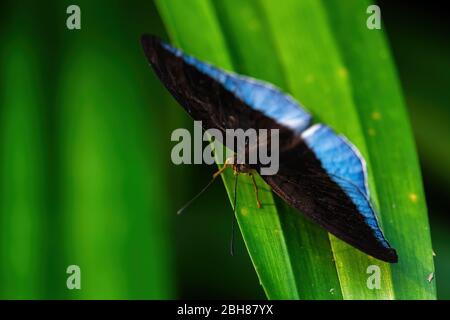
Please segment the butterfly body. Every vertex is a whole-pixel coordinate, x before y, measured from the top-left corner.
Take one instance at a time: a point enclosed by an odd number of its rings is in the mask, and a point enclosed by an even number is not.
[[[202,121],[203,129],[219,129],[224,135],[227,129],[277,129],[279,133],[279,171],[273,175],[262,175],[263,179],[270,185],[274,192],[290,205],[333,234],[357,248],[379,259],[389,262],[397,262],[397,254],[386,240],[380,228],[370,200],[365,162],[358,150],[345,137],[338,135],[330,128],[322,124],[311,124],[312,117],[293,98],[267,83],[222,70],[186,54],[153,36],[142,36],[142,44],[148,61],[163,84],[194,120]],[[260,165],[244,165],[235,168],[239,171],[260,170]]]

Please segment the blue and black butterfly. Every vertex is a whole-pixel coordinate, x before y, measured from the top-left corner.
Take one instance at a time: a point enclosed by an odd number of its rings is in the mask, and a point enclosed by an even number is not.
[[[279,169],[277,174],[262,177],[282,199],[334,235],[366,253],[381,260],[394,263],[398,260],[396,252],[389,244],[382,233],[373,207],[370,201],[365,160],[356,147],[343,136],[337,134],[329,127],[323,124],[311,124],[312,118],[298,102],[272,85],[258,80],[222,70],[191,56],[151,35],[143,35],[141,41],[145,54],[150,64],[161,81],[169,91],[186,110],[194,120],[202,121],[203,129],[215,128],[225,133],[225,129],[279,129],[280,142]],[[251,168],[258,170],[257,164]]]

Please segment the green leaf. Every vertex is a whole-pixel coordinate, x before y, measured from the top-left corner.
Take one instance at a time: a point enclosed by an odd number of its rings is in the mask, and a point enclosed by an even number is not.
[[[160,138],[162,130],[158,120],[161,115],[158,111],[162,98],[159,90],[151,90],[157,85],[149,75],[139,46],[127,46],[132,41],[138,41],[138,33],[142,26],[132,29],[137,20],[129,23],[124,10],[117,3],[106,6],[86,0],[79,5],[92,15],[106,15],[111,24],[100,23],[89,25],[89,33],[76,33],[66,40],[63,54],[65,63],[62,70],[59,123],[65,124],[60,128],[62,197],[61,214],[64,219],[65,260],[80,266],[83,278],[82,290],[67,292],[73,297],[87,299],[116,299],[120,298],[143,299],[165,299],[173,297],[173,286],[168,227],[168,197],[165,172],[167,164],[160,155],[161,149],[165,148]],[[97,34],[113,34],[114,37],[98,37]],[[146,89],[142,91],[141,83],[146,83]]]
[[[34,274],[47,275],[40,262],[40,252],[32,247],[45,245],[45,236],[42,230],[46,223],[39,218],[45,214],[44,200],[46,196],[44,185],[46,171],[45,158],[42,152],[46,147],[43,130],[44,124],[39,110],[44,100],[40,72],[39,59],[34,40],[32,28],[23,27],[29,17],[27,14],[20,14],[9,20],[6,27],[10,31],[3,39],[10,45],[0,47],[1,67],[0,72],[2,87],[0,106],[0,211],[0,297],[4,299],[30,299],[41,296],[44,291],[43,282]]]
[[[434,286],[426,281],[427,274],[433,272],[428,225],[418,166],[406,115],[386,45],[380,31],[375,31],[375,41],[363,40],[357,51],[348,51],[348,43],[372,31],[367,29],[365,24],[367,4],[354,1],[330,3],[312,0],[260,1],[241,0],[203,1],[157,1],[158,9],[174,42],[191,54],[226,69],[233,70],[273,82],[292,94],[314,114],[316,121],[324,122],[345,135],[355,144],[366,158],[369,170],[369,182],[373,199],[378,208],[387,237],[400,254],[400,264],[393,267],[368,256],[332,236],[305,220],[303,216],[272,195],[267,185],[258,177],[257,181],[263,205],[263,209],[257,209],[251,181],[243,175],[239,177],[237,217],[246,245],[264,290],[269,298],[302,299],[390,299],[407,297],[434,298]],[[367,267],[371,265],[379,265],[381,272],[381,287],[378,291],[367,288]],[[234,176],[228,171],[224,176],[224,182],[231,199],[233,198]],[[384,63],[379,66],[372,63],[381,57],[374,54],[367,56],[366,52],[381,52]],[[385,93],[380,101],[380,93],[369,89],[374,83]],[[401,170],[399,158],[408,164],[408,172]],[[382,139],[374,139],[371,134],[384,130]],[[415,232],[414,247],[408,241],[411,230]],[[381,114],[384,120],[372,123]],[[335,23],[341,24],[340,29],[335,30]],[[347,19],[350,14],[360,18]],[[390,150],[389,156],[385,157],[385,150]],[[388,139],[391,131],[395,139]]]
[[[427,277],[434,272],[433,257],[425,197],[423,190],[420,171],[412,133],[397,77],[383,33],[376,30],[368,30],[364,24],[367,16],[363,13],[368,4],[364,1],[349,1],[344,8],[339,1],[324,1],[342,57],[349,71],[354,101],[356,103],[368,150],[379,198],[379,211],[381,215],[385,232],[392,245],[396,248],[399,256],[399,263],[391,267],[396,299],[432,299],[436,297],[435,281],[428,283]],[[360,13],[348,16],[348,11]],[[352,35],[351,42],[348,36],[350,31]]]

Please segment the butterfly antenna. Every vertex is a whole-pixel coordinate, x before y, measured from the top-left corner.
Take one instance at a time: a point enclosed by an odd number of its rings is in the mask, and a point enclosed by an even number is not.
[[[209,183],[195,196],[182,207],[177,212],[178,216],[180,214],[187,208],[199,197],[204,193],[215,180],[226,168],[230,166],[230,165],[227,160],[222,168],[221,168],[216,172],[213,175],[213,177]]]
[[[234,246],[235,234],[236,214],[237,195],[237,191],[238,181],[239,174],[236,174],[235,184],[234,189],[234,198],[232,222],[231,238],[230,247],[230,252],[231,256],[234,256]]]
[[[187,208],[199,197],[206,191],[215,180],[217,176],[213,176],[213,177],[205,187],[195,196],[189,201],[181,208],[177,211],[178,216],[180,214]]]

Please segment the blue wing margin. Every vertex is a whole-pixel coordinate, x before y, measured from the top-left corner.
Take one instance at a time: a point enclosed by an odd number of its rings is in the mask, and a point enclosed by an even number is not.
[[[258,80],[222,70],[183,53],[182,51],[162,41],[163,48],[180,57],[188,64],[222,84],[225,89],[231,92],[250,107],[258,111],[271,118],[280,124],[289,128],[299,134],[309,127],[311,122],[312,116],[303,109],[303,107],[290,96],[271,84]]]
[[[384,237],[379,225],[375,212],[370,201],[370,197],[367,182],[367,173],[366,164],[364,159],[356,147],[347,140],[344,136],[338,135],[330,128],[322,124],[317,124],[312,126],[302,133],[302,137],[308,146],[315,154],[330,177],[334,182],[338,184],[355,205],[367,224],[373,232],[377,240],[386,248],[390,247]]]

